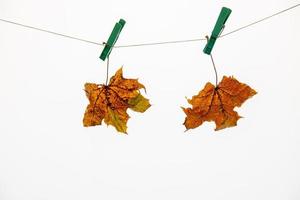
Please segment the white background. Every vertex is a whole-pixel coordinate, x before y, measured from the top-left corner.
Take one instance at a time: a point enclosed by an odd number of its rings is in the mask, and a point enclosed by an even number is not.
[[[0,22],[0,200],[94,200],[98,199],[113,200],[121,199],[140,200],[166,199],[211,200],[221,199],[236,200],[270,199],[275,200],[300,200],[300,134],[298,126],[300,118],[299,41],[300,32],[299,23],[300,12],[299,8],[218,40],[213,51],[220,78],[224,75],[232,75],[257,90],[258,94],[249,100],[240,108],[236,109],[244,118],[240,119],[237,127],[215,132],[213,123],[208,123],[185,133],[183,123],[185,116],[179,106],[188,106],[185,97],[196,95],[208,80],[214,83],[214,75],[211,62],[208,56],[202,53],[205,42],[131,48],[115,49],[111,55],[110,76],[123,64],[125,77],[138,78],[147,88],[147,96],[153,105],[148,111],[142,114],[129,111],[128,135],[122,135],[106,125],[89,128],[82,127],[83,114],[88,103],[83,90],[84,82],[104,83],[105,79],[105,63],[98,59],[103,47],[52,35]],[[293,0],[211,1],[187,0],[183,1],[163,0],[140,1],[92,0],[79,1],[69,0],[18,0],[0,0],[0,17],[35,26],[99,42],[106,41],[115,23],[122,17],[127,21],[118,41],[118,45],[169,40],[201,38],[211,32],[222,6],[227,6],[233,10],[224,33],[298,3]]]

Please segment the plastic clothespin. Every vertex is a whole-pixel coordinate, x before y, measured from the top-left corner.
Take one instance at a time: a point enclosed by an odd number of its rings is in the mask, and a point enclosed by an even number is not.
[[[225,26],[225,24],[231,13],[231,9],[224,7],[222,7],[221,11],[218,18],[211,35],[203,51],[205,53],[209,55],[210,55],[214,45],[218,37],[219,37]]]
[[[106,43],[105,44],[104,48],[100,56],[100,60],[101,59],[104,61],[110,54],[120,34],[120,33],[124,26],[126,22],[126,21],[122,19],[120,19],[119,22],[116,23]]]

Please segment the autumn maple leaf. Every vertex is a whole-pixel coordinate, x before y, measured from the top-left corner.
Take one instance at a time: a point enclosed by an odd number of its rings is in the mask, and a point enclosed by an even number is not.
[[[90,126],[101,125],[103,120],[107,125],[111,125],[115,127],[118,132],[126,133],[127,129],[127,123],[129,116],[127,113],[127,109],[129,108],[137,112],[144,112],[151,106],[148,99],[147,99],[140,93],[139,89],[145,89],[144,85],[140,84],[137,79],[127,79],[123,78],[122,68],[120,68],[113,77],[112,76],[108,85],[91,83],[86,83],[85,86],[86,95],[90,102],[86,109],[83,120],[83,126]]]
[[[192,99],[188,99],[188,101],[192,106],[192,108],[182,108],[186,115],[187,115],[184,124],[187,130],[195,128],[199,126],[206,121],[214,121],[216,125],[216,130],[220,130],[229,127],[236,126],[239,118],[241,118],[238,114],[234,109],[235,107],[239,107],[249,98],[256,94],[256,91],[251,88],[247,85],[239,82],[239,81],[232,77],[228,77],[224,76],[222,80],[216,87],[209,82],[205,85],[204,89],[199,92],[198,95],[193,96]]]

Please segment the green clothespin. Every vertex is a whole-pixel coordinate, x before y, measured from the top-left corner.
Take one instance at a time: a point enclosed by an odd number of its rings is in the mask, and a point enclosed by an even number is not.
[[[101,59],[104,61],[110,54],[112,50],[112,49],[116,42],[118,38],[120,33],[124,26],[126,22],[125,20],[121,19],[116,23],[111,33],[109,38],[105,44],[105,46],[100,56],[100,60]]]
[[[225,24],[228,18],[231,13],[231,9],[224,7],[223,7],[220,13],[217,21],[215,25],[211,35],[203,51],[205,53],[209,55],[210,55],[214,45],[217,39],[220,35],[225,26]]]

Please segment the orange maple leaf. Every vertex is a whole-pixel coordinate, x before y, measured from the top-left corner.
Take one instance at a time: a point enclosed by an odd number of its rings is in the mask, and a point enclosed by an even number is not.
[[[103,120],[107,125],[111,125],[115,127],[118,132],[126,133],[127,129],[127,123],[129,116],[127,113],[127,109],[129,108],[137,112],[144,112],[151,106],[148,99],[144,98],[139,91],[141,88],[145,89],[144,85],[140,84],[137,79],[127,79],[123,78],[122,68],[120,68],[113,77],[112,76],[108,85],[91,83],[86,83],[85,86],[86,95],[90,102],[86,109],[83,120],[83,126],[90,126],[101,125]]]
[[[229,127],[236,126],[239,118],[241,118],[238,114],[234,109],[235,107],[239,107],[249,98],[256,94],[256,91],[251,88],[247,85],[239,82],[239,81],[232,77],[228,77],[224,76],[222,80],[216,87],[209,82],[205,85],[204,89],[199,92],[198,95],[193,96],[192,99],[188,99],[188,101],[192,106],[192,108],[182,108],[186,115],[184,124],[187,130],[195,128],[201,125],[205,121],[214,121],[216,125],[215,130],[220,130]]]

